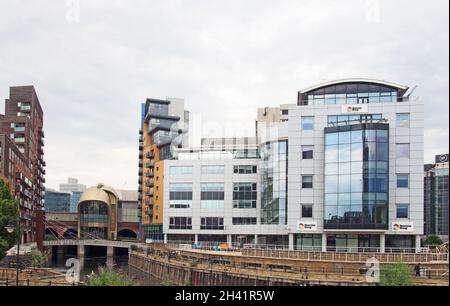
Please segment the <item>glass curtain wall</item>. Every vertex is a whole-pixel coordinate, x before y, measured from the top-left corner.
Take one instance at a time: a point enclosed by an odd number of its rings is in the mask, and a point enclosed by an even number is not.
[[[102,202],[96,201],[88,201],[80,204],[79,211],[79,218],[81,233],[81,237],[89,239],[93,238],[93,237],[101,239],[107,239],[108,229],[108,205]]]
[[[388,204],[389,178],[388,174],[389,166],[388,162],[389,154],[389,124],[362,124],[328,128],[325,128],[325,229],[388,229]]]
[[[261,210],[262,214],[261,219],[262,224],[287,224],[287,181],[288,145],[288,141],[281,141],[279,142],[267,143],[261,146],[261,167],[260,171],[261,175]]]

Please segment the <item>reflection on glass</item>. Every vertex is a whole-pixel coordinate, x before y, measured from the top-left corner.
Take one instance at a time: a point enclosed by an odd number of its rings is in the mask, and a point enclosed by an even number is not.
[[[389,133],[386,124],[380,124],[380,129],[373,129],[348,131],[340,131],[333,128],[326,133],[325,158],[325,228],[332,229],[387,229],[388,197],[388,181]]]

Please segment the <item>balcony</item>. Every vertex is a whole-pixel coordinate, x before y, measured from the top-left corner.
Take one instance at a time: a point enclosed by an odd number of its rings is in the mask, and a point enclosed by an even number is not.
[[[147,171],[146,173],[146,177],[154,177],[154,175],[153,171]]]
[[[152,188],[148,190],[147,190],[145,194],[147,196],[153,196],[154,192],[153,188]]]
[[[148,206],[152,206],[154,203],[154,202],[153,198],[148,198],[150,199],[146,200],[145,204]]]
[[[154,181],[155,180],[151,179],[145,183],[145,186],[148,187],[153,187],[154,185]]]

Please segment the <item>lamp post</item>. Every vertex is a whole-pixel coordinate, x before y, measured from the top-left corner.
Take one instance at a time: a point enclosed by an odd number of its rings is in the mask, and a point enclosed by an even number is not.
[[[16,264],[16,286],[19,286],[19,259],[20,253],[19,249],[20,247],[20,228],[18,223],[15,224],[11,222],[4,228],[8,231],[7,232],[11,234],[12,233],[16,230],[17,236],[17,245]]]

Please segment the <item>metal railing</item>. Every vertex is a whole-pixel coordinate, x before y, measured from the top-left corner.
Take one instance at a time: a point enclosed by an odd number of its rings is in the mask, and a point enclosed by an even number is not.
[[[131,245],[135,244],[139,244],[141,243],[133,242],[122,241],[104,240],[96,240],[94,239],[90,240],[86,240],[64,239],[60,239],[58,240],[44,241],[44,246],[52,246],[75,245],[79,245],[84,246],[82,245],[93,246],[107,246],[122,247],[127,248],[131,247]]]
[[[381,262],[427,263],[433,262],[436,263],[448,263],[448,254],[424,253],[375,253],[371,252],[367,253],[359,252],[323,252],[301,251],[269,249],[255,249],[245,248],[241,250],[242,255],[247,256],[286,259],[290,259],[322,261],[351,262],[364,262],[374,257]]]
[[[347,253],[400,253],[409,254],[416,253],[416,248],[398,248],[386,247],[383,252],[382,248],[378,247],[327,247],[326,252]],[[319,252],[323,251],[321,246],[293,246],[293,249],[290,249],[288,245],[261,244],[256,244],[250,243],[248,244],[244,244],[243,247],[245,249],[273,250],[291,250],[296,251]],[[420,248],[419,253],[429,253],[429,247]]]

